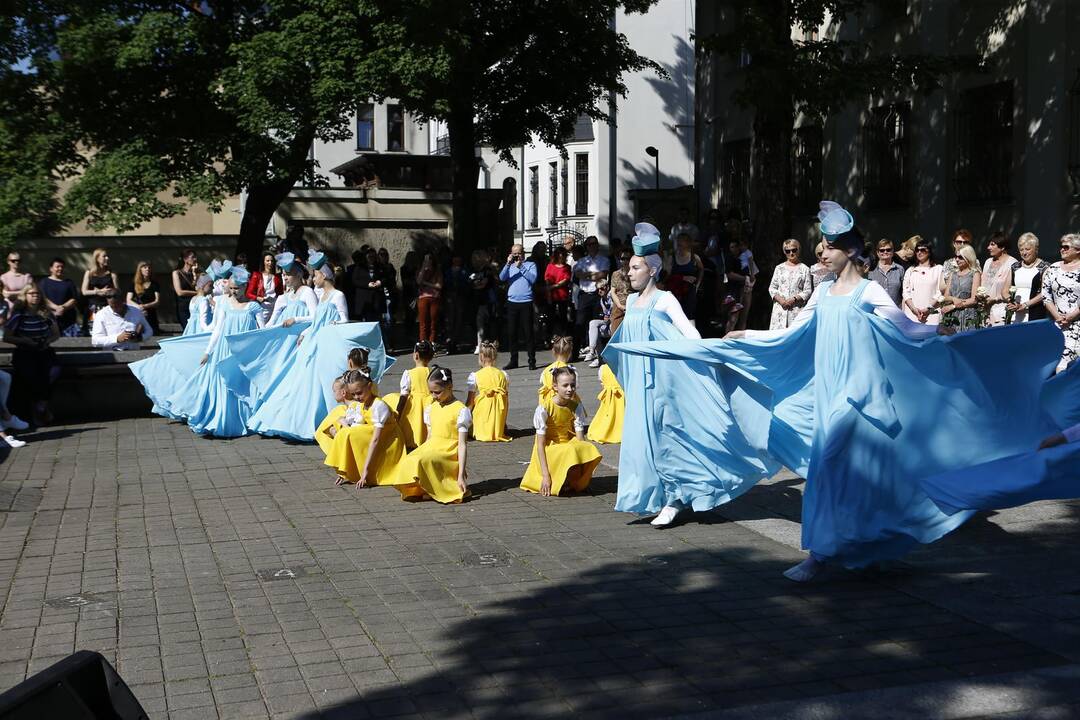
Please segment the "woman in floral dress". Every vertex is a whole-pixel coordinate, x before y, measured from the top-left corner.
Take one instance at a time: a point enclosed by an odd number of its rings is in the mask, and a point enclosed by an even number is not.
[[[769,293],[774,302],[770,323],[770,329],[784,329],[790,326],[811,295],[813,288],[810,269],[799,260],[800,244],[795,239],[788,239],[783,242],[783,250],[786,260],[775,268],[769,288]]]
[[[1061,261],[1053,264],[1045,271],[1043,284],[1044,304],[1051,318],[1063,331],[1065,338],[1065,345],[1061,360],[1056,371],[1061,372],[1080,355],[1080,234],[1071,233],[1063,236],[1060,245]]]

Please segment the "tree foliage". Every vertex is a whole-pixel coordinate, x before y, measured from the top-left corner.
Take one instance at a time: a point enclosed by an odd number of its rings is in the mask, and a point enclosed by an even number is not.
[[[271,213],[298,179],[311,169],[308,151],[313,139],[336,140],[350,136],[349,114],[368,92],[357,84],[356,62],[368,49],[361,4],[347,0],[94,0],[20,0],[0,13],[0,29],[11,42],[0,73],[32,86],[61,134],[59,154],[66,163],[46,179],[50,183],[79,171],[56,216],[65,223],[85,218],[92,227],[132,228],[149,219],[179,214],[196,201],[218,210],[225,196],[246,190],[254,213],[252,234],[259,241]],[[4,106],[3,126],[30,113],[26,110],[12,113]],[[15,189],[4,187],[0,196],[10,201]]]

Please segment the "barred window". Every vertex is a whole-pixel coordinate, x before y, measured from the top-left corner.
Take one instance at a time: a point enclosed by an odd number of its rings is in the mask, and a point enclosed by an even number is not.
[[[538,178],[539,170],[538,166],[533,166],[529,168],[529,187],[530,211],[529,228],[538,228],[539,207]]]
[[[720,204],[729,208],[738,209],[744,219],[750,218],[750,176],[751,138],[726,142],[721,145],[720,162]]]
[[[971,89],[961,93],[956,118],[957,137],[954,182],[958,203],[1004,203],[1012,201],[1013,147],[1013,119],[1014,105],[1012,84],[1007,81]]]
[[[792,141],[792,207],[795,213],[816,213],[822,194],[822,129],[817,126],[803,126],[794,131]]]
[[[369,103],[358,105],[357,122],[357,150],[368,151],[373,150],[375,141],[374,136],[374,105]]]
[[[576,192],[575,215],[588,215],[589,177],[589,156],[585,153],[580,153],[575,156],[576,169],[575,167]]]
[[[904,102],[873,108],[862,129],[862,159],[863,191],[869,209],[901,208],[910,205],[910,116],[911,108],[910,103]]]

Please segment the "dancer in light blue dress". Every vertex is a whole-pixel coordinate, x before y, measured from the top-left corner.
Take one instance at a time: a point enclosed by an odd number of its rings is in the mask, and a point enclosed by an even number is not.
[[[163,342],[162,347],[171,362],[182,375],[191,377],[191,383],[169,398],[170,410],[185,418],[194,432],[219,437],[237,437],[247,433],[246,423],[251,411],[244,399],[229,389],[228,378],[222,373],[230,370],[222,363],[230,356],[229,346],[223,337],[256,328],[261,320],[259,303],[240,301],[249,274],[244,268],[233,268],[223,294],[217,303],[212,330],[197,365],[192,366],[191,343],[185,341],[189,338],[179,338],[177,343]]]
[[[230,335],[228,342],[232,355],[226,362],[225,375],[230,378],[229,386],[232,391],[245,399],[252,411],[260,405],[275,379],[284,375],[298,348],[297,339],[315,317],[318,303],[315,293],[305,282],[305,270],[292,253],[285,252],[276,256],[276,262],[284,274],[286,290],[278,296],[266,327],[239,335]]]
[[[348,314],[344,294],[333,286],[333,268],[313,258],[317,267],[314,276],[320,299],[312,324],[300,335],[298,351],[280,375],[270,381],[261,401],[248,422],[249,429],[256,433],[312,442],[318,425],[337,403],[333,398],[332,382],[347,369],[347,357],[351,348],[362,347],[369,351],[368,362],[376,382],[388,366],[378,323],[347,323]]]
[[[131,363],[127,366],[144,387],[146,393],[153,403],[152,412],[171,419],[181,419],[170,409],[169,398],[190,382],[190,375],[182,375],[170,362],[166,353],[160,350],[149,358]],[[204,344],[212,322],[212,310],[210,304],[209,295],[212,291],[213,280],[209,274],[203,274],[196,281],[196,296],[190,301],[190,315],[181,337],[186,339],[203,334],[203,339],[194,342]]]
[[[1034,448],[1052,425],[1039,396],[1064,343],[1059,330],[1045,321],[1010,325],[949,337],[936,337],[936,329],[907,320],[879,285],[864,280],[856,269],[864,243],[846,210],[824,202],[821,216],[826,242],[824,262],[839,279],[820,285],[793,325],[785,330],[729,334],[725,340],[615,345],[611,351],[679,361],[704,361],[738,370],[733,387],[733,413],[743,428],[766,426],[768,430],[762,446],[769,454],[807,479],[803,498],[802,543],[811,556],[784,574],[794,581],[810,581],[826,562],[855,568],[901,556],[916,544],[932,542],[963,523],[971,514],[971,506],[939,508],[919,483],[922,479]],[[697,402],[692,394],[684,402]]]
[[[758,480],[773,474],[780,466],[754,449],[734,422],[719,370],[705,363],[658,363],[647,357],[604,352],[626,397],[616,510],[637,513],[659,513],[652,522],[653,526],[668,526],[683,508],[707,511],[738,496]],[[673,294],[656,289],[655,277],[661,266],[658,229],[647,223],[639,223],[633,243],[635,254],[629,266],[630,283],[635,292],[628,297],[625,317],[611,343],[668,340],[685,337],[700,338],[698,331],[687,319]]]

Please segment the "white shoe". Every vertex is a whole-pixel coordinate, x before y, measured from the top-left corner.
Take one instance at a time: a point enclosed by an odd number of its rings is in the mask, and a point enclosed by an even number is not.
[[[652,520],[650,524],[656,527],[662,527],[670,525],[675,519],[682,508],[672,506],[665,506],[656,517]]]
[[[13,413],[8,419],[3,421],[3,427],[16,430],[24,430],[28,428],[29,424],[21,419]]]
[[[600,360],[599,358],[595,358],[587,365],[591,368],[596,368],[600,366]]]
[[[594,354],[591,348],[581,352],[580,359],[583,361],[588,361],[594,359]]]
[[[472,353],[472,354],[477,355],[479,355],[480,349],[479,345],[478,347],[477,345]]]
[[[9,435],[5,435],[3,439],[10,447],[15,448],[19,448],[24,447],[27,443]]]

